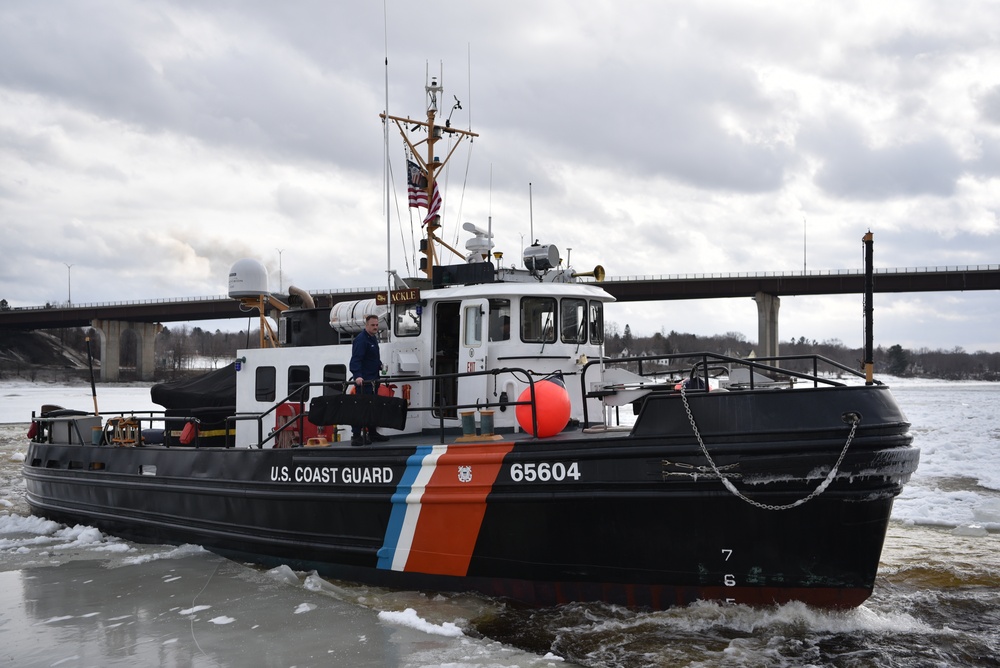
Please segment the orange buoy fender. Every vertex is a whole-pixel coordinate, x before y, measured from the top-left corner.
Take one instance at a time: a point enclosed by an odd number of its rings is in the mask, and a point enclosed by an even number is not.
[[[516,407],[515,413],[518,423],[524,431],[541,438],[552,436],[557,434],[565,428],[569,421],[571,413],[571,403],[568,393],[560,378],[554,377],[534,383],[536,404],[537,408],[537,420],[538,434],[534,434],[532,430],[532,408],[530,403],[523,404],[519,403]],[[531,388],[526,388],[518,398],[518,402],[531,402]]]

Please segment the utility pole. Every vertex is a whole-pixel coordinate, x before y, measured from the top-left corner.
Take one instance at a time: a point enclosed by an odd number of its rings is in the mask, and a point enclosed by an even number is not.
[[[68,272],[68,297],[67,302],[70,306],[72,304],[71,295],[71,269],[74,264],[64,262],[64,264],[67,268]]]
[[[807,275],[806,248],[807,221],[804,217],[803,222],[803,275]]]
[[[283,287],[282,264],[282,259],[283,249],[275,248],[279,255],[279,294],[283,294]]]

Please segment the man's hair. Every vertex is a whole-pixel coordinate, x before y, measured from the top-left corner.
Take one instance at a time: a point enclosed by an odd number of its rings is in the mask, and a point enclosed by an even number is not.
[[[378,316],[373,314],[369,314],[365,316],[365,323],[367,324],[368,321],[372,319],[378,319]]]

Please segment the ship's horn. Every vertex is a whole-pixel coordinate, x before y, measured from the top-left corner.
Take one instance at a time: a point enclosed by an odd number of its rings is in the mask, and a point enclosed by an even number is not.
[[[594,277],[596,281],[600,282],[603,281],[606,275],[605,269],[600,265],[596,265],[592,271],[586,272],[575,273],[571,274],[572,277],[589,276]]]

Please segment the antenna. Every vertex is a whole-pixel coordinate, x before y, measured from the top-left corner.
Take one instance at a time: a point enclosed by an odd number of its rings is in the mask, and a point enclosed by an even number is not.
[[[468,114],[468,128],[470,131],[472,127],[471,110],[472,103],[471,86],[471,42],[467,46],[467,64],[468,72],[467,74],[468,80],[467,84],[469,105]]]
[[[533,226],[533,206],[532,185],[529,181],[529,215],[530,231],[529,240],[534,239]]]
[[[383,0],[384,27],[385,83],[385,117],[383,122],[384,128],[384,177],[385,197],[386,235],[387,307],[391,314],[391,296],[392,292],[391,277],[392,266],[391,255],[391,215],[389,133],[389,92],[388,59],[387,14],[386,0]],[[388,327],[390,341],[392,327]]]
[[[489,184],[488,207],[488,228],[489,238],[492,238],[492,183],[493,169],[493,165],[491,162],[490,169]]]
[[[440,65],[440,71],[438,76],[429,76],[429,64],[427,64],[427,76],[430,82],[425,86],[428,98],[428,111],[432,111],[436,113],[438,110],[438,94],[443,92],[443,61]],[[434,128],[428,128],[429,132]]]

